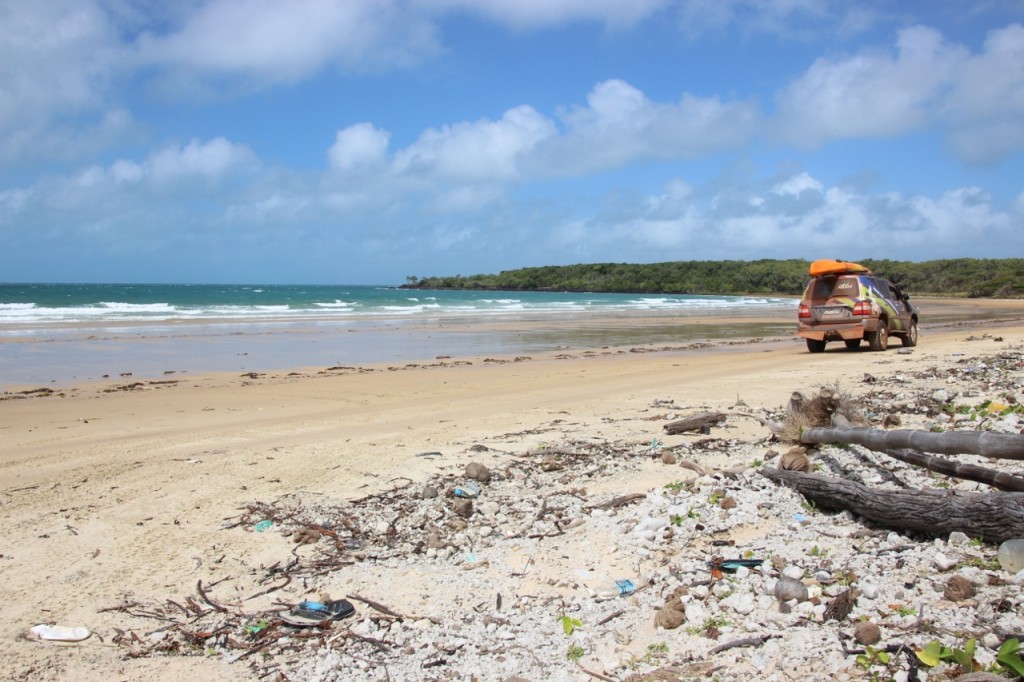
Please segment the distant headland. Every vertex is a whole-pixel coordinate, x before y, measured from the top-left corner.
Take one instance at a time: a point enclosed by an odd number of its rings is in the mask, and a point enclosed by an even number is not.
[[[808,279],[809,261],[800,259],[762,259],[751,261],[678,261],[646,264],[604,263],[530,267],[489,274],[420,277],[408,276],[401,289],[460,289],[483,290],[718,295],[742,295],[761,294],[800,295]],[[873,271],[898,283],[902,289],[916,295],[973,298],[1021,298],[1024,294],[1024,258],[988,259],[959,258],[918,262],[868,259],[856,259]]]

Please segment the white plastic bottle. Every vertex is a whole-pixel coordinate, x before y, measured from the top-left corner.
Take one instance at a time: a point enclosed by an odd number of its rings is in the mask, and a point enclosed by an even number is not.
[[[631,594],[635,592],[636,588],[632,580],[624,579],[615,581],[616,582],[595,592],[595,599],[599,601],[604,601]]]

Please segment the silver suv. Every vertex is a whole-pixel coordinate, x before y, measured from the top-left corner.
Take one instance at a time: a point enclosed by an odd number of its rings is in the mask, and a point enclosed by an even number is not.
[[[867,339],[870,350],[883,351],[887,348],[890,336],[900,337],[903,346],[910,347],[916,346],[918,341],[918,308],[909,302],[909,297],[888,280],[874,275],[864,268],[862,272],[840,272],[816,276],[807,284],[798,308],[798,335],[805,338],[808,350],[813,353],[824,352],[827,342],[842,340],[848,349],[857,349],[863,339]]]

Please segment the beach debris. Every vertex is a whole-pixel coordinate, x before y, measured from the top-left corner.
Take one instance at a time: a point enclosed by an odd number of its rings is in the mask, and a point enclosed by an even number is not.
[[[782,576],[777,581],[773,589],[774,596],[781,602],[786,602],[794,600],[798,602],[803,602],[809,600],[809,592],[806,585],[802,581],[786,576]]]
[[[856,589],[851,588],[843,591],[828,603],[823,613],[823,620],[831,620],[842,621],[846,619],[855,607],[859,593]]]
[[[908,490],[874,489],[857,482],[816,474],[761,468],[758,473],[775,482],[792,488],[821,508],[851,512],[889,528],[944,536],[959,530],[970,536],[996,542],[1024,535],[1024,496],[1012,493],[963,492],[953,497],[945,491],[932,489]]]
[[[89,638],[92,633],[87,627],[74,627],[51,624],[38,624],[29,629],[31,637],[41,641],[64,642],[79,642]]]
[[[812,466],[804,448],[799,446],[795,446],[782,455],[778,464],[778,468],[786,470],[807,472],[811,470]]]
[[[877,624],[869,620],[860,621],[854,626],[853,635],[854,640],[862,645],[869,646],[877,644],[881,639],[881,630]]]
[[[662,427],[667,434],[672,435],[694,431],[704,434],[708,434],[713,426],[717,426],[725,422],[727,417],[723,412],[702,412],[668,423]]]
[[[291,608],[278,613],[278,617],[286,624],[298,627],[306,627],[318,625],[325,622],[339,620],[355,615],[355,609],[349,600],[340,599],[323,602],[315,601],[302,601]]]
[[[453,495],[458,498],[472,499],[477,497],[481,494],[481,489],[479,485],[473,482],[468,482],[455,486],[452,491]]]
[[[825,514],[826,505],[761,476],[729,475],[704,460],[749,462],[763,458],[768,440],[703,438],[678,451],[704,464],[696,477],[679,483],[663,468],[666,483],[631,487],[635,472],[651,473],[650,433],[620,443],[545,434],[545,446],[494,460],[485,495],[473,499],[422,495],[426,485],[447,492],[469,478],[459,465],[424,482],[393,479],[392,486],[353,500],[335,500],[327,494],[293,493],[271,502],[251,503],[224,532],[268,518],[287,535],[306,527],[321,533],[321,541],[252,572],[268,592],[287,588],[288,600],[271,605],[238,595],[240,575],[217,574],[217,582],[197,583],[204,593],[151,604],[124,602],[125,621],[156,620],[157,624],[121,630],[114,640],[129,656],[214,655],[249,665],[259,679],[330,679],[388,679],[459,678],[510,670],[527,679],[576,678],[582,666],[566,659],[565,640],[545,634],[565,614],[584,623],[587,675],[606,680],[676,679],[720,673],[725,678],[861,679],[865,660],[884,679],[917,679],[913,650],[939,637],[945,647],[963,646],[956,633],[979,632],[977,661],[989,665],[1005,637],[1024,630],[1024,594],[995,561],[995,546],[960,533],[945,535],[885,527],[854,514]],[[967,389],[947,380],[963,381],[975,404],[991,394],[996,404],[1013,405],[1006,396],[1022,397],[1019,374],[1024,355],[994,361],[973,359],[961,366],[894,375],[876,369],[877,379],[853,402],[875,420],[888,413],[927,430],[933,422],[947,429],[1022,428],[1014,413],[950,413]],[[815,468],[872,490],[943,484],[937,491],[954,498],[978,493],[981,484],[937,476],[911,464],[855,446],[822,445],[814,455]],[[361,608],[359,618],[301,628],[286,628],[277,614],[311,589],[338,590],[338,584],[356,585],[382,608]],[[563,576],[581,560],[618,562],[611,575],[633,574],[638,589],[625,600],[575,599],[576,582]],[[932,561],[941,553],[976,592],[952,608],[932,607],[940,580]],[[853,622],[853,639],[865,647],[876,647],[885,632],[898,632],[907,642],[855,651],[845,648]],[[709,575],[708,547],[731,547],[716,569],[722,575]],[[938,383],[949,387],[945,403],[935,403],[932,396]],[[659,627],[645,657],[634,655],[650,642],[651,620]],[[665,636],[668,629],[682,627],[695,636]],[[454,508],[463,500],[473,508],[465,517]],[[1005,462],[980,462],[1008,474]],[[760,653],[734,651],[741,647],[765,647]],[[727,495],[737,503],[729,510],[720,505]],[[745,464],[764,473],[776,466]],[[784,406],[768,415],[781,422]],[[614,479],[623,489],[601,486]]]
[[[321,539],[322,535],[318,530],[311,528],[300,528],[291,533],[292,541],[297,544],[313,544],[317,542]]]
[[[486,484],[491,482],[491,471],[484,465],[477,462],[467,464],[465,472],[467,478]]]
[[[1024,569],[1024,539],[1020,538],[1014,538],[1006,540],[1000,544],[997,554],[998,562],[1002,568],[1012,574],[1018,573]]]
[[[962,575],[953,575],[947,582],[943,592],[943,595],[946,600],[953,602],[960,602],[974,597],[976,593],[973,583]]]
[[[453,501],[452,506],[457,515],[467,520],[473,513],[474,508],[473,501],[469,499],[458,498]]]
[[[595,599],[599,601],[604,601],[632,594],[636,591],[636,587],[633,581],[629,579],[620,579],[609,585],[595,591],[594,594]]]

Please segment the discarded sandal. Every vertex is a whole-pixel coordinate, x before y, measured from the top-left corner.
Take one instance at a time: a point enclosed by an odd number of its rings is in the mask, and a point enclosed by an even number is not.
[[[325,602],[303,601],[286,611],[282,611],[278,614],[282,621],[290,625],[301,627],[313,626],[326,621],[338,620],[353,615],[355,611],[354,607],[349,601],[341,599]]]
[[[82,627],[73,627],[43,624],[38,624],[29,629],[32,635],[39,640],[61,642],[77,642],[85,640],[91,636],[91,632],[88,628]]]

